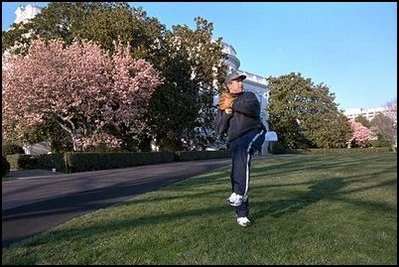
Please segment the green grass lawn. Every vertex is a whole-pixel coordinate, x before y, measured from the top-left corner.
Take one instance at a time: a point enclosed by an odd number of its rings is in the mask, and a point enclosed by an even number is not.
[[[230,192],[229,167],[191,178],[156,191],[144,194],[129,201],[76,218],[60,226],[3,250],[2,264],[233,264],[397,264],[397,153],[374,153],[370,154],[331,155],[292,155],[253,160],[250,192],[250,218],[253,224],[245,229],[236,224],[232,207],[225,204]]]

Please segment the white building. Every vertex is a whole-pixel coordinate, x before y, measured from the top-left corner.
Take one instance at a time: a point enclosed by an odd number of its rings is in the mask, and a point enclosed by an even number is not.
[[[33,18],[38,14],[41,12],[42,8],[30,4],[26,5],[19,5],[15,12],[16,16],[14,23],[18,23],[22,22],[25,23],[29,20]]]
[[[377,108],[354,108],[344,111],[344,115],[349,119],[350,119],[354,120],[356,117],[361,116],[365,117],[368,121],[370,121],[379,113],[383,113],[387,110],[385,108],[381,107]]]
[[[26,23],[31,19],[41,12],[42,8],[30,4],[26,5],[19,5],[15,12],[16,18],[14,21],[15,24],[20,23]],[[12,51],[26,44],[16,44],[16,45],[3,53],[2,54],[2,62],[4,63],[5,62],[5,58],[11,54],[10,51]],[[27,36],[28,38],[31,33],[29,32],[23,35]],[[5,65],[7,64],[2,64],[2,68],[8,67]],[[12,28],[10,28],[5,31],[8,31]]]
[[[26,5],[19,5],[15,12],[16,18],[14,21],[15,24],[22,22],[22,23],[26,23],[31,19],[41,12],[42,8],[30,4]],[[9,56],[10,55],[10,51],[5,51],[2,55],[2,62],[5,62],[5,57]],[[16,45],[10,49],[11,51],[20,47],[23,44],[18,44]],[[28,37],[30,33],[29,33],[24,34]],[[2,68],[7,67],[2,64]],[[10,28],[5,31],[8,31],[12,28]]]

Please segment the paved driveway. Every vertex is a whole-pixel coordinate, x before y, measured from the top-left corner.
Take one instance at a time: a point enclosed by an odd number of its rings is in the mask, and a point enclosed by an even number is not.
[[[214,160],[207,160],[159,164],[126,168],[67,174],[34,171],[16,174],[11,172],[10,176],[21,176],[16,178],[2,182],[2,244],[5,248],[12,243],[34,235],[65,222],[74,217],[103,207],[130,199],[139,194],[158,189],[177,181],[209,171],[219,167],[230,165],[231,159],[216,159]]]

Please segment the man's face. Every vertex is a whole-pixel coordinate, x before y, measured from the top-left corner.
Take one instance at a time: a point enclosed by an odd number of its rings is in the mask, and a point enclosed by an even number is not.
[[[228,87],[230,93],[237,94],[243,92],[243,81],[240,79],[236,79],[231,81],[227,84],[227,88]]]

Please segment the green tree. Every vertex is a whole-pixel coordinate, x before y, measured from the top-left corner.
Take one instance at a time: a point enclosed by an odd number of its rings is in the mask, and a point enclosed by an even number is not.
[[[213,142],[213,136],[205,131],[212,128],[212,123],[214,119],[212,111],[213,96],[217,94],[217,89],[225,73],[224,58],[222,51],[221,39],[213,42],[212,38],[213,24],[197,16],[195,20],[197,29],[193,30],[186,26],[175,25],[165,36],[169,56],[169,64],[166,64],[164,74],[169,83],[159,90],[160,97],[155,97],[149,119],[151,120],[161,146],[169,150],[175,150],[195,148],[202,149]]]
[[[75,39],[81,40],[86,38],[94,41],[98,41],[102,39],[103,35],[99,35],[94,38],[90,38],[90,33],[99,29],[104,29],[107,24],[93,23],[89,20],[94,15],[100,15],[102,11],[107,11],[111,14],[115,14],[114,10],[120,10],[130,8],[127,3],[121,2],[50,2],[44,9],[27,23],[12,24],[10,29],[6,32],[2,31],[3,42],[2,51],[7,51],[14,54],[22,54],[26,55],[31,43],[33,39],[41,38],[47,40],[60,38],[64,41],[66,45],[70,45]],[[113,49],[112,41],[109,43],[104,42],[104,48]],[[85,26],[90,23],[93,28]],[[100,22],[105,22],[100,17]],[[139,12],[139,10],[134,9],[135,12]],[[121,32],[117,28],[117,33]]]
[[[370,123],[371,125],[370,129],[376,134],[380,143],[388,143],[394,150],[397,144],[397,108],[396,99],[388,104],[384,112],[380,112],[372,119]]]
[[[285,148],[319,148],[344,147],[350,131],[346,118],[334,102],[335,97],[334,94],[329,92],[329,88],[323,84],[315,85],[310,78],[303,78],[300,73],[292,73],[278,77],[271,77],[267,78],[270,93],[269,102],[269,116],[270,128],[277,132],[280,141]]]
[[[191,30],[187,26],[176,25],[170,30],[166,30],[164,25],[155,18],[147,17],[147,13],[140,8],[130,7],[128,3],[122,2],[50,2],[46,8],[28,23],[15,25],[9,32],[3,32],[3,51],[19,54],[25,54],[33,39],[40,37],[47,40],[57,38],[62,38],[67,46],[75,40],[81,41],[85,39],[96,41],[103,48],[113,53],[114,42],[118,40],[124,43],[128,42],[131,48],[131,52],[134,58],[143,58],[152,63],[166,79],[163,85],[159,87],[150,100],[149,113],[145,115],[148,126],[144,136],[133,136],[119,126],[119,133],[114,129],[108,130],[128,143],[131,150],[148,150],[150,138],[156,138],[162,149],[174,150],[185,148],[184,144],[196,143],[203,147],[209,142],[210,138],[202,140],[195,130],[201,127],[205,129],[210,127],[213,120],[212,107],[212,97],[216,92],[219,85],[215,80],[219,81],[224,76],[223,57],[221,39],[212,42],[213,24],[201,18],[196,18],[196,30]]]
[[[355,120],[355,121],[360,123],[364,126],[370,129],[371,126],[370,121],[367,120],[367,118],[361,115],[360,115],[356,117]]]

